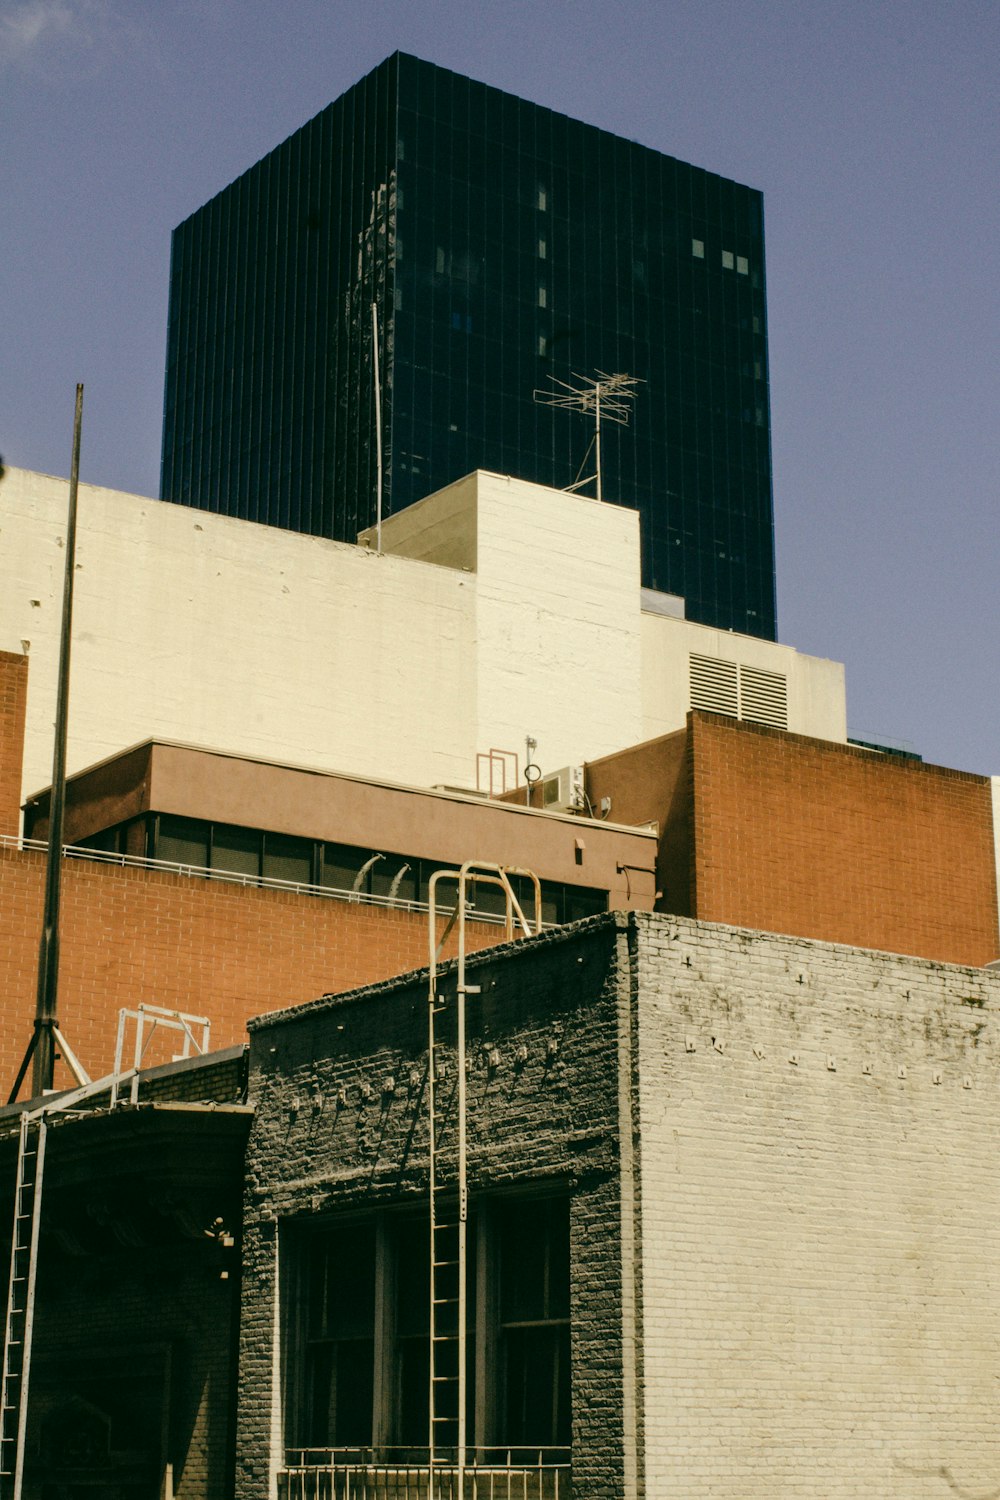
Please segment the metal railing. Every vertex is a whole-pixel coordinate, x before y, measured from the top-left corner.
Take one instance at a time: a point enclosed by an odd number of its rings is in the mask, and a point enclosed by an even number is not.
[[[429,1451],[425,1448],[382,1448],[288,1449],[285,1466],[278,1472],[278,1500],[572,1500],[570,1451],[563,1448],[470,1448],[467,1452],[461,1491],[457,1465],[449,1465],[446,1454],[435,1453],[432,1496],[429,1491]]]
[[[356,891],[349,887],[336,887],[198,865],[185,862],[161,860],[117,851],[99,850],[84,846],[63,845],[63,857],[128,868],[134,868],[249,887],[277,890],[344,902],[427,914],[429,901],[384,894]],[[44,841],[13,835],[0,835],[0,847],[24,851],[46,852],[47,845]],[[487,924],[503,926],[505,914],[471,909],[468,919]],[[559,924],[543,923],[544,928]]]

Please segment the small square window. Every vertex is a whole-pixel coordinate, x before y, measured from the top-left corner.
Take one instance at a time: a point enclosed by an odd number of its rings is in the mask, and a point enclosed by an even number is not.
[[[705,252],[704,242],[699,239],[692,239],[692,255],[696,258],[704,258]]]
[[[741,256],[736,256],[736,267],[738,274],[747,275],[749,271],[748,258]]]
[[[734,255],[732,251],[726,250],[722,250],[721,255],[723,269],[734,269]]]

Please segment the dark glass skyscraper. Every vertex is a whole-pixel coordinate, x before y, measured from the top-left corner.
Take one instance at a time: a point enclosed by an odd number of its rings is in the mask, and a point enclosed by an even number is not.
[[[347,541],[374,521],[376,490],[372,302],[378,307],[382,392],[385,514],[391,514],[478,467],[561,488],[575,481],[592,433],[590,418],[536,403],[532,393],[558,379],[622,371],[641,379],[630,426],[603,430],[604,499],[638,507],[642,516],[643,583],[684,597],[690,619],[773,639],[775,614],[762,199],[758,192],[406,55],[395,54],[176,229],[173,237],[161,493],[165,499]]]

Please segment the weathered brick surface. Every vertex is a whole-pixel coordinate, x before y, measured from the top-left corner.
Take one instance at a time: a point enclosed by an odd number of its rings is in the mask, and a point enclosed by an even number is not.
[[[515,1185],[548,1183],[571,1194],[572,1285],[573,1453],[575,1492],[599,1499],[623,1494],[622,1347],[617,1048],[620,1017],[615,918],[600,918],[471,960],[470,977],[483,991],[469,1000],[469,1167],[472,1198]],[[251,1093],[258,1109],[248,1155],[239,1445],[237,1488],[244,1500],[267,1496],[273,1431],[280,1418],[274,1359],[275,1234],[317,1214],[427,1201],[427,982],[398,981],[251,1023]],[[438,1101],[453,1116],[455,1063],[447,1029],[442,1050],[447,1070]],[[487,1052],[496,1047],[501,1061],[491,1068]]]
[[[0,834],[18,834],[20,824],[22,749],[24,737],[28,676],[28,657],[0,650]]]
[[[982,964],[1000,956],[995,855],[990,782],[987,778],[695,712],[690,717],[693,787],[694,914],[702,919],[966,964]]]
[[[288,1004],[410,970],[427,961],[427,915],[78,859],[64,860],[62,877],[59,1016],[67,1040],[92,1076],[99,1077],[113,1067],[118,1010],[142,1002],[210,1017],[214,1049],[244,1040],[246,1018],[277,1004]],[[0,1038],[0,1078],[11,1082],[30,1035],[35,1003],[38,949],[44,899],[45,855],[39,852],[0,848],[0,975],[3,981],[4,1026]],[[160,1032],[146,1057],[148,1066],[167,1061],[178,1050],[176,1033]],[[470,923],[470,947],[496,942],[498,927]],[[70,1086],[69,1076],[60,1071],[56,1085]]]
[[[572,1200],[574,1491],[588,1496],[910,1500],[991,1493],[1000,1471],[994,1395],[1000,1376],[1000,1280],[989,1251],[1000,1220],[997,1030],[1000,979],[987,972],[648,914],[618,914],[474,962],[483,991],[482,1039],[498,1045],[503,1062],[491,1079],[477,1050],[470,1091],[473,1192],[546,1178],[569,1184]],[[425,1181],[424,989],[400,981],[253,1026],[253,1086],[260,1109],[250,1155],[239,1492],[248,1500],[267,1494],[268,1443],[277,1412],[272,1270],[277,1227],[358,1204],[421,1201]],[[523,1040],[529,1059],[520,1073],[510,1059]],[[378,1092],[389,1075],[405,1083],[390,1097]]]
[[[994,1494],[1000,1477],[996,1392],[1000,1377],[1000,1278],[991,1249],[1000,1225],[998,1027],[1000,979],[988,973],[666,918],[632,916],[638,1001],[638,1128],[641,1135],[642,1277],[647,1495],[723,1499],[925,1500]]]
[[[147,1249],[142,1255],[116,1247],[109,1228],[110,1251],[99,1258],[44,1265],[39,1279],[32,1379],[32,1415],[28,1430],[28,1465],[35,1466],[40,1445],[52,1436],[51,1420],[63,1408],[69,1391],[82,1393],[99,1408],[107,1409],[107,1389],[118,1385],[120,1402],[123,1376],[135,1385],[136,1446],[154,1443],[162,1426],[177,1500],[221,1500],[231,1493],[232,1451],[231,1419],[233,1320],[238,1301],[238,1281],[221,1279],[216,1259],[175,1245],[169,1252]],[[118,1441],[127,1438],[119,1425],[115,1427]],[[128,1214],[121,1214],[115,1222],[125,1226]]]

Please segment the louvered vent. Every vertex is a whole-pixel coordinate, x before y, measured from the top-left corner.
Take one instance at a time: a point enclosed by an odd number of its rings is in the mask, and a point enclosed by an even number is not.
[[[787,680],[784,674],[770,672],[729,661],[692,654],[690,658],[690,699],[692,708],[713,712],[783,730],[788,729],[787,696]]]
[[[741,665],[739,669],[740,703],[740,717],[745,720],[787,731],[788,724],[787,705],[787,683],[784,675]]]
[[[737,665],[732,662],[691,654],[690,659],[691,707],[738,718],[738,698]]]

